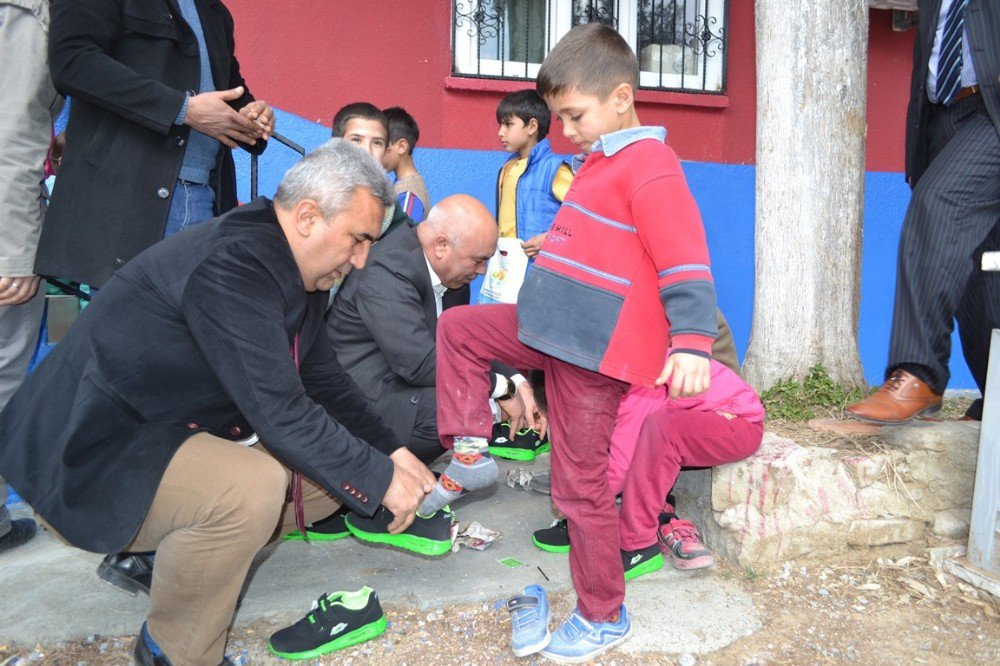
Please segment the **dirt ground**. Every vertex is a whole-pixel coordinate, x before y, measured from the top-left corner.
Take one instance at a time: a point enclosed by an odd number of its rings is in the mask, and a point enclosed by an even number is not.
[[[997,600],[930,565],[926,551],[895,548],[827,561],[791,562],[765,572],[739,569],[721,562],[712,570],[690,575],[718,575],[737,583],[749,593],[763,621],[763,629],[717,652],[701,655],[663,653],[632,655],[612,650],[595,663],[607,665],[668,664],[740,665],[861,664],[1000,664],[1000,605]],[[419,611],[398,607],[386,607],[390,628],[377,639],[307,663],[314,664],[532,664],[546,661],[536,657],[516,659],[509,650],[509,623],[505,609],[484,605]],[[30,650],[0,644],[0,666],[130,664],[133,637],[95,637],[61,646],[39,645]],[[234,627],[226,652],[236,664],[287,664],[267,653],[267,637],[281,626],[265,623]],[[768,427],[801,440],[811,440],[828,445],[829,435],[810,433],[804,425],[778,423]],[[564,595],[552,597],[554,619],[567,616],[574,599]],[[961,404],[949,410],[961,415]],[[669,603],[669,590],[664,590],[664,603]],[[930,546],[949,545],[941,540]]]

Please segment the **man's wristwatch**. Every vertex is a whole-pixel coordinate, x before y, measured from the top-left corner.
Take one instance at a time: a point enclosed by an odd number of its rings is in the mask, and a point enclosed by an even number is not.
[[[505,393],[496,399],[498,402],[513,399],[516,395],[516,385],[512,379],[506,377],[502,377],[507,381],[507,388]]]

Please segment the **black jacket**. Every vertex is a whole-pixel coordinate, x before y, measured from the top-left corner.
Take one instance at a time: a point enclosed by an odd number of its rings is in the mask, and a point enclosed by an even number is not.
[[[929,60],[933,46],[942,0],[920,0],[918,31],[915,40],[911,92],[907,116],[906,135],[906,178],[913,187],[929,165],[929,153],[930,139],[928,132],[929,121],[935,105],[928,100],[926,88]],[[966,12],[965,26],[970,40],[971,50],[977,77],[988,113],[996,129],[1000,133],[1000,18],[1000,4],[995,0],[970,0]]]
[[[140,252],[161,239],[190,129],[173,124],[188,91],[197,91],[200,78],[199,51],[194,33],[182,18],[176,0],[53,0],[49,47],[50,67],[55,88],[72,98],[63,163],[39,243],[35,272],[102,286],[115,271]],[[220,0],[196,0],[217,91],[246,85],[234,57],[233,18]],[[217,214],[237,206],[234,165],[231,150],[222,149],[213,176]],[[242,98],[231,103],[236,110],[254,100],[247,90]],[[266,146],[260,142],[247,149],[258,153]]]
[[[260,198],[220,218],[197,225],[148,249],[113,276],[55,349],[28,378],[0,415],[0,472],[70,544],[100,553],[121,550],[139,530],[165,469],[179,446],[197,430],[223,434],[242,414],[276,458],[342,499],[349,509],[369,515],[377,508],[392,478],[393,465],[386,455],[403,445],[371,410],[367,400],[337,361],[322,322],[329,295],[325,292],[307,293],[270,201]],[[290,349],[298,330],[301,368],[297,372]],[[341,490],[344,483],[355,487],[366,502]]]

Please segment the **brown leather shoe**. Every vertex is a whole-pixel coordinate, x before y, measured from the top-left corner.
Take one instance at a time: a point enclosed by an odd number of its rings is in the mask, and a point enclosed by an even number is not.
[[[897,369],[890,376],[882,387],[874,394],[868,398],[845,408],[846,414],[862,421],[884,424],[898,424],[905,423],[916,417],[936,413],[941,409],[942,397],[934,393],[926,383],[907,371]]]

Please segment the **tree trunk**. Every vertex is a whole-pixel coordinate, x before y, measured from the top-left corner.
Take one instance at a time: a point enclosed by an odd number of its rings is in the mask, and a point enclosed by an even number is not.
[[[857,342],[865,160],[868,11],[866,0],[825,0],[818,2],[790,2],[786,0],[756,0],[757,126],[756,171],[755,298],[751,337],[744,368],[748,380],[761,391],[788,377],[802,378],[815,363],[824,365],[834,380],[851,386],[864,383]]]

